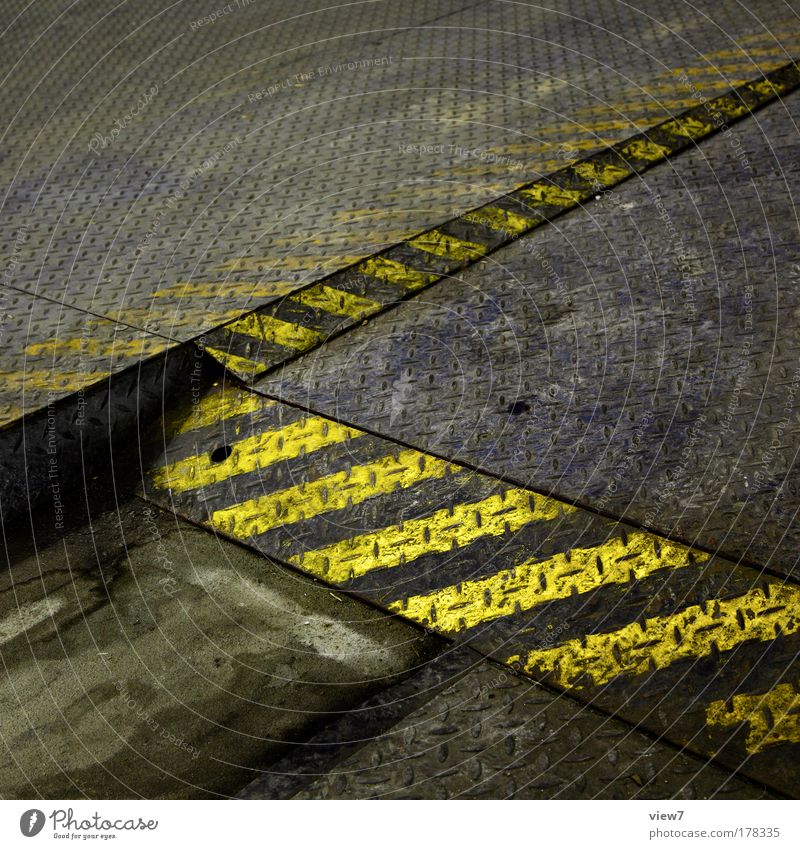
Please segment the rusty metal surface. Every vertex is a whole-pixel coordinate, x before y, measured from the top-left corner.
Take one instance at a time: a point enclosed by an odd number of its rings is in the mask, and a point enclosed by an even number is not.
[[[455,280],[451,280],[260,381],[259,390],[454,459],[460,460],[697,544],[789,574],[796,570],[800,493],[795,443],[800,432],[797,319],[800,246],[793,194],[798,172],[800,98],[792,96],[714,139],[520,241]]]
[[[796,792],[798,727],[797,655],[800,650],[800,587],[780,578],[668,540],[304,410],[222,383],[164,421],[153,436],[164,448],[146,478],[147,498],[333,585],[339,586],[446,637],[470,643],[486,654],[667,739],[788,794]]]
[[[489,662],[475,660],[467,674],[318,777],[308,777],[304,786],[293,791],[291,798],[306,799],[420,798],[425,799],[622,799],[771,798],[771,793],[716,766],[649,738],[640,731],[551,692]],[[248,788],[246,798],[280,798],[281,782]]]

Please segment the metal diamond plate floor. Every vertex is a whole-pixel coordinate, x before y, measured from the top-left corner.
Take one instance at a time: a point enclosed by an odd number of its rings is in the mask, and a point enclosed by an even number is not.
[[[139,3],[105,4],[42,2],[18,12],[4,33],[2,97],[8,120],[0,169],[5,186],[0,242],[7,264],[5,284],[175,341],[191,337],[306,282],[561,165],[565,150],[590,151],[730,86],[787,62],[800,48],[791,5],[766,3],[646,3],[637,8],[612,0],[562,3],[556,10],[509,2],[362,2],[327,9],[318,3],[295,4],[289,15],[279,3],[237,3],[213,19],[190,4]],[[51,326],[40,326],[26,343],[43,343],[54,337]],[[4,355],[2,370],[20,371],[15,347]],[[80,370],[69,360],[58,363],[66,372]],[[38,408],[33,394],[22,410]]]
[[[793,193],[798,173],[800,97],[792,95],[724,134],[622,186],[599,201],[571,213],[452,279],[261,380],[258,389],[437,453],[685,539],[790,574],[796,567],[800,527],[795,518],[800,502],[796,442],[800,432],[797,322],[800,243]]]

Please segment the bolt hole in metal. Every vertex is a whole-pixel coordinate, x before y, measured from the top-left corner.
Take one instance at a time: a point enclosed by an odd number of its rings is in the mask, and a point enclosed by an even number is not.
[[[516,401],[509,404],[507,410],[509,414],[514,415],[519,415],[530,410],[530,407],[528,403],[524,401]]]
[[[227,459],[232,454],[233,448],[229,445],[225,444],[215,448],[210,454],[210,458],[213,463],[220,463]]]

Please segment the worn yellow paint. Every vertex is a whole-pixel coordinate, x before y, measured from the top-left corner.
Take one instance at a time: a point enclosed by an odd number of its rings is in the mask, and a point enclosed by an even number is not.
[[[415,621],[427,624],[446,634],[453,634],[495,619],[531,609],[541,604],[594,590],[610,584],[621,584],[643,578],[659,570],[689,565],[689,550],[685,546],[656,538],[647,533],[635,532],[628,537],[627,544],[619,537],[594,547],[561,553],[545,560],[531,559],[510,570],[504,570],[487,577],[463,582],[425,595],[413,597],[391,604],[389,608]],[[692,551],[695,562],[708,560],[708,555]]]
[[[626,158],[641,159],[651,162],[657,161],[666,157],[670,152],[669,148],[646,139],[637,139],[622,147],[621,151]]]
[[[335,315],[347,317],[357,320],[374,313],[381,309],[381,304],[373,300],[339,290],[323,284],[319,284],[292,296],[289,300]]]
[[[736,97],[729,95],[725,95],[708,102],[708,108],[710,113],[719,112],[725,117],[732,118],[737,118],[750,113],[749,107],[745,105]]]
[[[216,281],[195,281],[177,282],[161,288],[154,292],[150,297],[154,299],[169,298],[185,298],[191,296],[196,296],[201,298],[220,299],[226,300],[232,296],[253,297],[277,297],[288,294],[296,290],[302,284],[297,281],[258,281],[236,280],[224,278]]]
[[[88,335],[78,337],[60,338],[28,344],[24,350],[25,354],[31,356],[60,356],[72,354],[103,358],[119,358],[148,356],[162,351],[171,344],[164,338],[153,336],[132,339],[121,337],[110,340],[98,339]]]
[[[616,185],[631,174],[631,171],[621,166],[610,164],[591,162],[575,163],[572,170],[581,178],[591,182],[595,186],[607,188]]]
[[[136,307],[121,309],[108,316],[112,320],[153,332],[162,329],[167,333],[176,328],[186,327],[195,333],[198,331],[196,314],[179,304],[167,300],[153,301],[148,307]],[[208,304],[202,304],[203,322],[208,327],[226,323],[242,315],[245,310],[241,307],[224,310],[211,310]],[[99,317],[91,318],[87,317],[86,323],[90,325],[101,326],[107,323],[108,319]]]
[[[515,212],[498,207],[486,206],[466,213],[462,216],[464,221],[471,223],[483,224],[493,230],[503,232],[512,236],[518,236],[530,229],[543,219],[523,216]]]
[[[532,522],[553,520],[575,508],[524,490],[512,489],[501,495],[493,495],[479,502],[460,504],[450,509],[439,510],[430,515],[359,536],[293,557],[292,561],[313,574],[337,582],[360,576],[376,569],[395,567],[428,554],[445,552],[466,546],[481,538],[512,533]]]
[[[314,271],[334,264],[338,267],[352,264],[360,260],[364,255],[343,255],[339,252],[334,255],[314,254],[304,255],[299,253],[266,257],[237,257],[219,265],[215,269],[223,271],[256,271],[261,272],[273,270],[277,273],[288,270],[295,271]],[[266,281],[258,281],[263,285]]]
[[[55,390],[64,391],[76,391],[93,383],[109,376],[110,372],[102,370],[88,372],[84,371],[57,369],[30,369],[24,370],[0,371],[0,384],[5,392],[20,393],[24,391]]]
[[[324,335],[317,331],[292,322],[287,322],[269,315],[257,313],[253,313],[226,326],[226,331],[250,336],[265,342],[272,343],[295,350],[307,350],[324,340]]]
[[[761,81],[753,82],[747,84],[747,88],[762,96],[773,96],[782,93],[785,89],[785,85],[768,80]]]
[[[520,190],[520,194],[536,203],[566,207],[572,206],[589,196],[587,191],[564,188],[545,182],[536,182]]]
[[[302,419],[278,429],[262,431],[233,443],[231,454],[222,462],[212,462],[210,451],[182,459],[153,471],[153,485],[159,489],[169,489],[176,493],[203,487],[260,469],[337,444],[363,436],[361,432],[324,418],[312,417]]]
[[[377,256],[368,259],[359,265],[357,270],[363,274],[401,286],[411,291],[419,289],[429,285],[439,279],[439,275],[433,273],[417,271],[402,263],[381,256]]]
[[[212,525],[237,538],[248,538],[281,526],[364,502],[368,499],[410,487],[422,481],[441,478],[450,473],[455,474],[460,470],[445,462],[410,449],[344,471],[338,472],[236,505],[216,511],[211,518]]]
[[[460,262],[473,260],[489,251],[487,247],[474,242],[463,240],[442,232],[437,229],[432,229],[408,241],[409,246],[444,258]]]
[[[800,693],[793,684],[785,683],[764,694],[736,694],[729,702],[722,700],[713,702],[707,707],[706,720],[709,725],[729,727],[747,723],[749,728],[745,744],[748,754],[756,754],[768,747],[782,743],[800,743]]]
[[[597,687],[621,675],[632,676],[667,667],[677,662],[707,656],[715,650],[728,651],[748,640],[767,641],[800,631],[800,591],[788,585],[770,584],[766,594],[760,587],[733,599],[712,599],[701,605],[695,605],[673,615],[647,619],[643,624],[636,622],[610,633],[590,634],[581,639],[574,639],[552,648],[533,650],[525,656],[516,655],[509,658],[508,663],[521,663],[527,672],[549,674],[564,687],[579,686],[583,676],[589,675]]]
[[[696,139],[704,136],[710,132],[712,128],[710,124],[691,117],[685,117],[668,121],[662,124],[661,128],[670,133],[692,139]]]
[[[214,391],[203,397],[185,414],[168,428],[169,436],[173,437],[217,424],[230,419],[252,413],[275,406],[276,402],[265,398],[254,393],[227,387],[224,391]]]
[[[208,354],[214,357],[217,361],[237,375],[244,375],[251,379],[268,368],[268,364],[260,363],[235,354],[206,345],[204,349]]]

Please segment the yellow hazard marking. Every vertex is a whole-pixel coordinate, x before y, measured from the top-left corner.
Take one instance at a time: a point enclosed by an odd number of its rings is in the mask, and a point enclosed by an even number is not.
[[[694,139],[702,137],[710,132],[712,128],[710,124],[691,117],[679,118],[665,122],[660,127],[668,133]]]
[[[548,183],[534,183],[520,190],[520,194],[538,203],[567,207],[577,204],[589,195],[588,191],[564,188]]]
[[[210,519],[214,526],[238,538],[256,536],[276,527],[286,525],[363,502],[371,498],[406,488],[425,480],[441,478],[450,473],[455,474],[461,471],[448,463],[413,450],[404,450],[393,456],[389,456],[289,488],[214,512]]]
[[[769,97],[778,95],[785,90],[785,85],[779,82],[775,82],[768,80],[761,81],[748,83],[746,87],[760,95],[765,97]]]
[[[58,356],[70,354],[82,354],[88,356],[105,358],[120,357],[145,356],[160,352],[171,344],[168,340],[156,336],[128,339],[122,337],[110,340],[97,339],[90,336],[82,336],[73,338],[59,338],[28,344],[23,352],[30,356]]]
[[[92,383],[103,379],[109,376],[110,372],[101,370],[89,372],[58,369],[29,369],[31,370],[6,371],[0,372],[0,382],[5,392],[17,392],[43,390],[50,390],[75,391],[87,386]]]
[[[441,277],[434,273],[417,271],[404,264],[385,257],[377,256],[366,260],[357,267],[358,271],[369,276],[413,290],[419,289],[431,284]]]
[[[212,450],[181,460],[154,470],[152,477],[154,487],[180,492],[203,487],[260,469],[266,468],[282,461],[287,460],[362,436],[362,432],[341,425],[328,419],[315,417],[302,419],[278,429],[263,431],[234,443],[230,455],[218,463],[211,459]]]
[[[416,249],[459,262],[472,260],[483,255],[488,251],[487,247],[476,243],[460,239],[435,229],[426,232],[408,241],[408,245]]]
[[[290,298],[289,300],[335,315],[352,318],[356,320],[375,313],[381,309],[381,303],[333,288],[329,286],[320,284],[298,293]]]
[[[462,217],[464,221],[484,225],[494,230],[517,236],[525,232],[541,222],[542,218],[526,217],[512,211],[496,207],[487,206],[465,213]]]
[[[232,418],[252,413],[275,406],[277,402],[262,397],[254,393],[228,388],[223,392],[213,392],[201,398],[199,402],[193,405],[190,412],[168,429],[169,435],[173,437],[209,426],[217,424]]]
[[[217,359],[220,363],[231,371],[238,375],[243,375],[253,378],[268,368],[268,364],[260,363],[207,345],[203,348],[207,353]]]
[[[670,152],[669,148],[646,139],[637,139],[621,148],[622,154],[628,158],[641,159],[652,162],[665,158]]]
[[[244,257],[234,258],[216,267],[219,271],[257,271],[261,272],[273,270],[277,273],[285,270],[298,271],[314,271],[334,264],[343,267],[354,263],[362,259],[363,255],[344,255],[337,253],[333,255],[312,254],[308,255],[297,254],[293,255],[262,257]],[[262,285],[266,282],[262,280],[258,282]],[[289,244],[296,244],[292,239]]]
[[[749,107],[744,104],[736,97],[729,95],[714,99],[709,102],[708,106],[711,112],[718,111],[726,117],[733,118],[737,118],[749,113],[750,111]]]
[[[457,505],[451,509],[442,509],[426,517],[411,520],[292,557],[291,561],[314,575],[336,582],[363,575],[376,569],[395,567],[412,561],[427,554],[446,552],[466,546],[481,538],[513,533],[531,522],[553,520],[575,508],[524,490],[511,489],[503,495],[493,495],[482,501]]]
[[[740,694],[732,696],[730,710],[727,701],[723,700],[713,702],[707,707],[706,718],[708,724],[729,727],[745,723],[750,726],[745,744],[748,754],[756,754],[771,746],[782,743],[800,743],[800,694],[794,685],[788,683],[777,686],[766,694]]]
[[[590,162],[576,163],[572,168],[573,172],[583,179],[592,183],[593,185],[607,188],[615,185],[627,177],[632,173],[630,170],[618,165]]]
[[[174,283],[160,289],[150,295],[152,299],[165,298],[182,298],[190,296],[196,296],[215,299],[221,298],[226,300],[232,296],[263,297],[278,297],[295,291],[302,283],[295,281],[260,281],[234,280],[225,278],[215,281],[191,281]]]
[[[427,594],[392,603],[390,609],[418,622],[435,626],[438,631],[448,634],[456,633],[497,618],[532,609],[538,605],[577,594],[587,593],[608,584],[622,584],[645,577],[659,570],[686,566],[690,563],[689,550],[684,546],[656,538],[646,533],[636,532],[629,536],[627,546],[620,537],[612,539],[599,546],[558,554],[544,561],[529,560],[512,569],[502,571],[485,578],[467,581]],[[708,560],[708,555],[692,551],[695,562]]]
[[[317,331],[292,322],[287,322],[269,315],[257,313],[253,313],[237,321],[225,326],[225,330],[232,333],[244,334],[266,342],[272,343],[295,350],[307,350],[324,340],[324,335]]]
[[[800,631],[800,591],[787,585],[770,584],[766,593],[760,587],[733,599],[713,599],[673,615],[646,619],[643,625],[637,621],[611,633],[590,634],[580,639],[574,639],[556,647],[532,651],[525,656],[516,655],[508,659],[508,663],[522,663],[527,672],[549,673],[564,687],[576,686],[583,675],[589,675],[597,687],[621,675],[632,676],[664,668],[679,661],[707,656],[714,651],[728,651],[748,640],[770,641],[780,634],[785,636]]]

